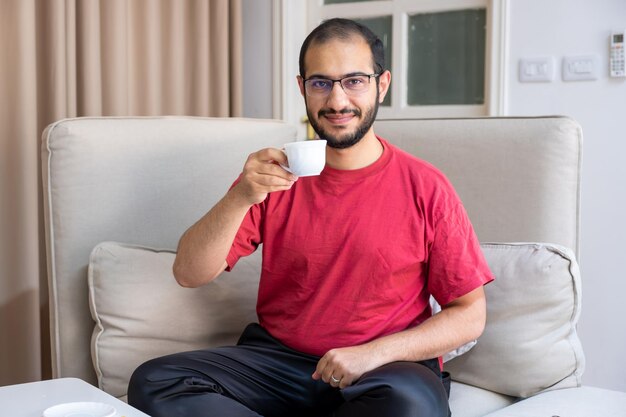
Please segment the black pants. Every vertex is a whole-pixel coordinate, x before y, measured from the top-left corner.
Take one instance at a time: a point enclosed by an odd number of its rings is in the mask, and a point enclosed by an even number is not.
[[[259,324],[251,324],[246,328],[237,345],[175,354],[154,359],[143,364],[132,375],[128,390],[128,400],[131,405],[154,417],[210,417],[250,417],[254,416],[279,417],[324,417],[328,416],[339,417],[448,417],[449,413],[446,390],[442,382],[437,360],[418,362],[397,362],[388,364],[366,373],[352,385],[341,390],[311,378],[320,357],[300,353],[285,346],[272,337]]]

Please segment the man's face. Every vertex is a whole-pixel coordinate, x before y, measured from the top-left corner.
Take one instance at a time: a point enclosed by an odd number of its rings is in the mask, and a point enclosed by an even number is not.
[[[328,146],[335,148],[348,148],[359,142],[370,130],[375,119],[381,97],[375,77],[370,79],[368,88],[362,93],[358,95],[348,95],[339,83],[334,83],[329,95],[320,97],[307,95],[304,90],[303,79],[298,77],[301,91],[304,97],[309,120],[314,129],[320,137],[327,140]],[[349,75],[374,73],[371,50],[365,41],[358,36],[348,40],[333,40],[320,44],[315,43],[310,46],[305,56],[305,78],[316,78],[339,79]],[[388,84],[382,85],[387,81],[386,77],[381,85],[384,98]]]

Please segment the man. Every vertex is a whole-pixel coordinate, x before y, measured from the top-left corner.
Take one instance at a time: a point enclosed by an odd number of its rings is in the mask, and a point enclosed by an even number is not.
[[[405,153],[375,135],[372,126],[379,104],[389,89],[391,74],[384,68],[382,42],[366,28],[350,20],[332,18],[315,29],[302,45],[298,81],[311,123],[320,137],[327,140],[327,165],[320,176],[297,178],[278,165],[288,162],[279,149],[264,149],[250,155],[239,178],[223,199],[182,236],[174,266],[175,277],[182,286],[195,287],[206,284],[263,243],[263,263],[257,308],[259,324],[251,324],[244,332],[237,346],[174,354],[145,363],[131,377],[128,402],[154,416],[394,416],[449,416],[449,410],[438,357],[479,336],[485,325],[485,301],[483,287],[492,278],[462,204],[445,177],[432,166]],[[431,293],[444,308],[432,317],[428,301]]]

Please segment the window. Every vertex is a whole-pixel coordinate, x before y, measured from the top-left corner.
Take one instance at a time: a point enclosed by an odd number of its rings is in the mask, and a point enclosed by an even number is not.
[[[389,63],[392,63],[392,20],[391,16],[385,16],[381,17],[378,17],[366,19],[353,19],[366,26],[375,33],[380,38],[383,43],[385,50],[384,58],[388,69],[390,68]],[[382,104],[384,106],[391,106],[391,97],[393,93],[389,91]],[[341,0],[332,0],[335,1],[343,1]]]
[[[410,14],[408,24],[407,105],[484,105],[485,66],[486,14],[485,9],[466,9],[443,12]]]
[[[380,37],[384,44],[386,65],[392,72],[392,88],[379,111],[379,118],[401,118],[479,116],[503,114],[504,53],[501,49],[505,40],[504,27],[507,1],[499,0],[308,0],[308,32],[322,21],[334,17],[351,18],[364,24]]]

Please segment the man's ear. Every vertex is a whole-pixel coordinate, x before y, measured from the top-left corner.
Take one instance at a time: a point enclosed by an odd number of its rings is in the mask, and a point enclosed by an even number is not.
[[[391,79],[391,74],[389,70],[385,70],[379,77],[379,103],[382,103],[390,87]]]
[[[298,85],[302,96],[304,97],[305,95],[304,85],[304,81],[302,77],[302,76],[299,75],[295,78],[297,78]]]

